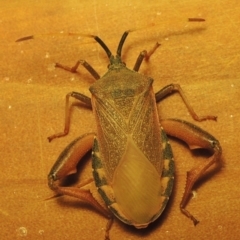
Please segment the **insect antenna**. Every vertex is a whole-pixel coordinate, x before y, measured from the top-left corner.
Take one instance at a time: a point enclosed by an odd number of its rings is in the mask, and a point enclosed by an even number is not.
[[[129,33],[129,31],[125,31],[123,34],[121,39],[120,40],[117,50],[117,54],[120,58],[121,56],[122,48],[125,41]]]
[[[122,48],[125,41],[129,33],[135,31],[143,29],[149,28],[149,25],[146,26],[141,28],[132,29],[124,32],[121,39],[120,40],[117,51],[117,54],[120,58],[121,56]],[[188,21],[191,22],[203,22],[206,20],[202,18],[188,18]]]
[[[85,37],[92,38],[103,48],[107,55],[109,59],[111,58],[112,54],[108,47],[107,46],[98,36],[94,35],[77,33],[65,33],[64,35],[65,35],[72,36],[80,36]],[[117,56],[121,57],[122,48],[127,37],[129,33],[138,30],[147,28],[150,26],[145,26],[145,27],[134,29],[129,30],[124,32],[121,39],[120,40],[117,50]],[[20,38],[15,41],[18,42],[33,39],[39,36],[49,36],[53,35],[52,33],[48,33],[46,34],[32,35]],[[202,22],[206,20],[202,18],[201,18],[188,18],[188,21],[191,22]],[[62,33],[61,33],[62,36],[63,34]]]
[[[74,35],[85,37],[92,38],[103,48],[107,55],[109,59],[112,55],[111,51],[109,49],[106,45],[98,36],[86,34],[74,33],[67,33],[66,35],[72,36],[76,36]],[[34,39],[35,37],[34,35],[30,35],[30,36],[23,37],[16,40],[16,42],[19,42],[27,40]],[[53,35],[51,34],[39,34],[40,36],[49,35]]]
[[[137,30],[142,29],[140,28],[138,29],[134,29],[125,31],[122,36],[119,43],[117,50],[117,54],[120,58],[121,56],[122,48],[125,41],[129,33]]]
[[[112,55],[111,51],[109,49],[106,45],[98,36],[90,35],[90,36],[94,38],[95,41],[99,43],[102,48],[103,48],[107,55],[109,59],[110,59],[110,58]]]
[[[18,42],[27,40],[34,39],[34,36],[32,35],[30,36],[28,36],[17,39],[15,42]]]

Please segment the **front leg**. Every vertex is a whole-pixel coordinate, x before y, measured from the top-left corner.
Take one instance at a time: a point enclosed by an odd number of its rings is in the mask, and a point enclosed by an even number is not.
[[[74,73],[76,73],[79,66],[80,65],[82,65],[95,79],[96,80],[100,79],[100,77],[98,73],[97,73],[93,67],[84,60],[78,60],[74,66],[72,67],[65,66],[59,63],[57,63],[56,62],[55,67],[61,68],[67,71]]]
[[[185,189],[184,194],[182,200],[180,204],[180,208],[183,213],[184,214],[193,221],[194,225],[198,224],[198,220],[185,209],[188,199],[191,193],[192,189],[194,185],[212,166],[215,168],[219,167],[221,163],[220,157],[222,152],[220,144],[218,140],[208,133],[200,128],[188,122],[182,120],[174,119],[161,120],[161,125],[168,135],[175,137],[182,140],[187,143],[190,149],[196,149],[201,148],[206,149],[212,152],[212,156],[198,166],[194,168],[187,172],[187,176]]]

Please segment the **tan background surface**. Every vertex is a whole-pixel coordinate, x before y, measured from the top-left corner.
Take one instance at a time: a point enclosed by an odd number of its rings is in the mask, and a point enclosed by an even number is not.
[[[49,144],[46,137],[63,129],[65,94],[71,91],[77,91],[89,95],[88,88],[93,82],[92,78],[84,69],[80,68],[81,74],[75,75],[54,68],[53,64],[57,61],[71,66],[79,59],[86,59],[101,75],[105,73],[108,62],[105,54],[101,48],[90,39],[78,40],[72,37],[60,37],[56,34],[51,37],[42,38],[17,44],[16,39],[27,35],[65,31],[95,34],[102,37],[113,53],[124,30],[153,24],[157,26],[130,34],[123,51],[123,57],[129,67],[132,67],[139,52],[144,49],[150,49],[157,40],[162,44],[149,63],[144,63],[140,72],[155,78],[154,87],[155,91],[172,82],[180,84],[198,114],[211,114],[219,116],[217,122],[209,121],[197,124],[213,134],[222,143],[224,167],[196,188],[197,196],[189,202],[188,208],[201,223],[196,227],[184,216],[180,213],[179,206],[184,188],[186,171],[192,167],[196,162],[205,159],[199,155],[193,155],[184,144],[171,140],[176,162],[176,181],[170,203],[161,218],[146,230],[140,231],[116,221],[110,234],[112,240],[122,239],[236,239],[240,234],[240,188],[239,148],[240,90],[240,2],[235,0],[203,1],[198,0],[170,1],[134,1],[113,1],[66,0],[62,4],[57,0],[45,1],[22,0],[7,2],[2,0],[0,4],[0,52],[1,56],[0,75],[0,148],[1,154],[0,169],[0,239],[103,239],[106,219],[77,200],[66,197],[47,201],[43,200],[54,195],[47,185],[46,177],[57,156],[66,145],[77,136],[94,130],[95,124],[91,111],[80,107],[73,111],[70,135]],[[177,117],[193,122],[179,96],[176,94],[159,104],[159,111],[162,117]],[[189,24],[184,21],[189,17],[203,17],[207,20],[205,24],[194,23]],[[79,179],[85,179],[92,174],[88,162]],[[204,27],[202,31],[196,29]]]

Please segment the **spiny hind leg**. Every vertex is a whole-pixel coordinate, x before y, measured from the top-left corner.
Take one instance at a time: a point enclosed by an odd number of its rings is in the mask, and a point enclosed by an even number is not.
[[[180,208],[183,214],[184,214],[193,221],[194,225],[198,224],[198,220],[188,211],[185,208],[193,187],[196,182],[207,172],[212,168],[218,168],[221,163],[220,159],[222,150],[219,141],[211,135],[205,131],[198,127],[188,122],[182,120],[176,119],[167,119],[161,121],[161,124],[166,133],[171,136],[175,137],[182,140],[187,143],[190,149],[196,149],[201,148],[206,149],[212,152],[212,156],[207,159],[202,163],[187,172],[187,176],[185,190],[180,204]]]

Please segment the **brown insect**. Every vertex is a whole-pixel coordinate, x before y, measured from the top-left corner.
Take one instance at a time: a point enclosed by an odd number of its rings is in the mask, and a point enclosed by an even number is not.
[[[190,149],[203,148],[212,152],[212,156],[187,173],[186,185],[185,190],[180,206],[181,211],[197,225],[198,220],[191,214],[185,208],[195,182],[208,171],[210,167],[220,165],[221,147],[217,139],[202,129],[186,121],[177,119],[170,119],[160,120],[158,114],[156,103],[160,102],[165,97],[175,92],[179,93],[193,118],[197,121],[202,121],[207,119],[216,120],[216,116],[198,116],[190,105],[181,88],[178,84],[170,84],[159,91],[155,94],[152,87],[153,79],[138,73],[139,69],[144,58],[149,58],[160,44],[156,44],[151,52],[142,51],[139,56],[132,71],[128,69],[121,58],[122,47],[130,31],[125,31],[119,43],[115,57],[99,37],[91,35],[82,35],[95,39],[105,51],[110,61],[107,72],[101,77],[85,60],[80,60],[71,68],[56,63],[56,66],[75,73],[80,64],[86,68],[96,81],[90,88],[91,98],[80,93],[72,92],[66,95],[66,109],[65,128],[63,132],[49,136],[49,141],[68,134],[70,122],[70,106],[69,99],[72,97],[80,101],[93,110],[97,127],[97,133],[88,133],[77,138],[65,148],[52,168],[48,176],[48,183],[50,188],[59,194],[70,195],[90,204],[111,220],[107,226],[105,239],[109,239],[109,230],[114,216],[127,224],[140,228],[145,228],[159,217],[165,208],[171,195],[174,179],[174,163],[172,150],[166,135],[177,137],[187,143]],[[92,150],[92,162],[93,176],[87,181],[78,186],[64,187],[59,184],[59,180],[76,171],[76,166],[82,158],[89,150]],[[19,41],[32,39],[33,35],[17,40]],[[198,21],[203,20],[193,18],[188,21]]]

